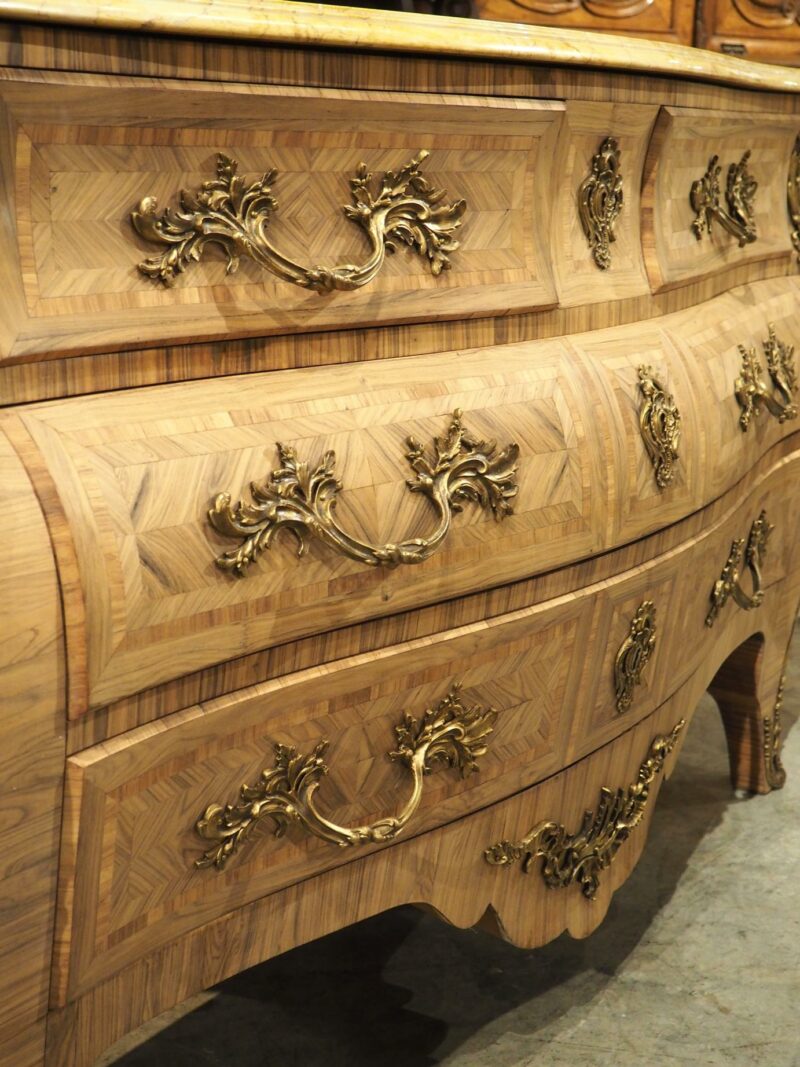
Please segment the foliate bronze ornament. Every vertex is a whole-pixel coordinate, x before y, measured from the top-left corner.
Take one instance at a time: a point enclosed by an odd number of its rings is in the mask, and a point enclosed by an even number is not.
[[[673,479],[677,460],[681,426],[681,417],[673,398],[655,377],[652,368],[641,364],[638,369],[639,384],[644,400],[640,413],[640,428],[647,451],[653,464],[656,482],[660,489],[665,489]]]
[[[676,743],[686,721],[682,718],[668,735],[655,737],[632,785],[613,792],[607,787],[602,787],[597,811],[586,810],[579,830],[571,835],[563,824],[547,821],[539,823],[519,842],[502,840],[484,851],[484,858],[489,864],[508,867],[520,861],[523,874],[530,873],[535,860],[543,857],[541,872],[547,886],[551,888],[565,888],[577,882],[585,899],[595,900],[601,873],[609,867],[618,851],[644,816],[650,795],[650,788]]]
[[[769,536],[775,527],[766,520],[766,513],[762,511],[751,527],[748,537],[734,540],[732,544],[730,554],[719,579],[714,583],[711,594],[711,607],[705,619],[706,626],[712,627],[725,603],[732,597],[736,604],[744,610],[750,610],[760,606],[764,598],[763,581],[761,569],[766,553]],[[751,572],[753,593],[748,594],[741,584],[743,566]]]
[[[446,191],[432,187],[419,168],[429,153],[423,150],[397,172],[387,171],[375,185],[365,163],[361,163],[350,182],[352,203],[343,207],[345,216],[365,230],[370,244],[370,255],[361,265],[305,266],[288,258],[271,245],[265,234],[272,214],[278,207],[271,190],[278,173],[272,169],[249,183],[237,174],[238,161],[225,155],[217,155],[217,178],[203,183],[197,191],[181,190],[178,207],[159,214],[156,198],[146,196],[131,214],[132,225],[143,238],[169,247],[163,253],[140,262],[141,273],[168,286],[195,261],[199,261],[209,243],[221,246],[227,257],[227,274],[237,270],[241,255],[249,258],[285,281],[319,292],[356,289],[370,282],[382,268],[387,251],[394,252],[402,242],[426,258],[434,276],[450,268],[449,254],[460,246],[453,236],[466,210],[466,201],[445,202]]]
[[[240,501],[232,506],[229,492],[218,495],[207,515],[213,528],[223,536],[241,539],[240,546],[216,558],[218,567],[242,577],[248,567],[269,546],[282,529],[292,534],[298,542],[298,555],[303,556],[310,538],[316,538],[346,557],[371,566],[422,563],[438,549],[449,532],[452,516],[462,510],[465,502],[474,502],[500,520],[513,513],[512,499],[518,492],[517,474],[518,444],[512,443],[498,453],[495,442],[476,441],[463,427],[461,409],[456,409],[444,438],[434,438],[434,454],[430,458],[420,442],[409,436],[406,457],[416,477],[406,482],[410,491],[424,494],[431,502],[440,522],[431,536],[377,546],[358,540],[338,527],[333,514],[342,485],[334,475],[335,453],[329,450],[314,469],[298,459],[294,449],[277,443],[282,467],[272,471],[264,484],[250,483],[252,502]]]
[[[734,392],[741,409],[739,420],[742,431],[746,433],[753,418],[759,416],[764,408],[782,423],[797,417],[797,406],[794,402],[794,393],[797,388],[797,377],[794,364],[794,347],[777,339],[774,324],[769,323],[769,338],[762,343],[772,387],[767,386],[763,376],[763,368],[758,358],[754,347],[746,348],[740,344],[739,349],[742,360],[740,373],[734,384]]]
[[[720,177],[721,169],[717,155],[713,156],[703,177],[692,183],[690,194],[690,202],[695,215],[692,225],[692,229],[698,241],[706,234],[711,235],[713,221],[718,222],[726,232],[737,238],[740,248],[757,240],[757,230],[754,215],[754,200],[758,185],[747,170],[751,152],[747,149],[739,162],[730,164],[728,168],[725,195],[727,210],[721,205]]]
[[[792,244],[800,262],[800,136],[797,136],[790,159],[787,188],[787,198],[789,215],[792,226]]]
[[[608,136],[601,144],[599,150],[593,158],[591,174],[581,184],[578,195],[579,217],[596,264],[602,270],[608,269],[611,263],[610,242],[615,241],[614,226],[623,204],[623,186],[620,171],[620,152],[617,140]]]
[[[631,707],[635,688],[642,680],[642,675],[655,647],[656,637],[655,607],[653,602],[648,600],[642,603],[636,612],[630,624],[629,632],[618,652],[615,660],[614,677],[617,712],[623,713]]]
[[[478,758],[484,755],[497,717],[496,709],[465,705],[461,698],[459,685],[455,685],[435,707],[427,709],[420,721],[407,712],[396,729],[397,749],[388,753],[388,758],[407,766],[412,776],[411,795],[400,813],[363,826],[343,827],[325,818],[315,806],[315,793],[328,769],[324,757],[330,742],[322,739],[308,755],[299,754],[295,747],[276,744],[274,767],[264,769],[255,785],[242,785],[235,803],[224,805],[210,804],[195,824],[196,834],[212,845],[194,863],[195,867],[224,869],[229,858],[238,852],[261,820],[270,819],[275,837],[282,837],[291,826],[299,827],[309,834],[342,847],[390,841],[401,833],[421,804],[424,777],[441,765],[458,769],[463,777],[476,770]]]
[[[782,729],[781,716],[783,701],[783,694],[786,680],[785,675],[781,677],[772,715],[763,719],[765,771],[767,783],[772,790],[780,789],[785,785],[786,773],[780,754],[782,745]]]

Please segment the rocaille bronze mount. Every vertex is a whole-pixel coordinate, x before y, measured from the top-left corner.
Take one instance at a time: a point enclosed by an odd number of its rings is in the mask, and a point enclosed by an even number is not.
[[[297,826],[310,835],[342,847],[390,841],[398,836],[418,809],[422,799],[424,777],[440,766],[458,769],[463,777],[476,770],[478,758],[484,754],[498,714],[492,707],[468,706],[461,698],[459,685],[455,685],[435,707],[427,709],[419,721],[407,712],[395,730],[398,747],[387,754],[390,760],[402,763],[411,772],[412,784],[410,797],[398,815],[380,819],[368,825],[349,827],[341,826],[324,817],[315,805],[315,793],[329,769],[323,758],[329,745],[327,740],[321,740],[310,754],[302,755],[292,746],[276,745],[274,765],[263,770],[255,785],[242,785],[236,802],[225,805],[214,803],[208,806],[195,825],[196,834],[212,845],[193,863],[196,868],[214,867],[221,871],[232,856],[238,852],[262,820],[270,819],[276,837],[282,837],[290,826]]]
[[[298,542],[298,556],[304,553],[310,538],[315,538],[346,557],[371,566],[422,563],[440,547],[451,527],[452,515],[461,511],[466,502],[474,502],[500,520],[513,512],[511,501],[518,491],[517,474],[518,444],[512,443],[498,453],[495,443],[475,440],[463,427],[461,409],[454,411],[445,438],[434,438],[434,453],[429,458],[423,445],[412,437],[408,438],[406,456],[416,477],[407,482],[409,491],[421,493],[431,502],[440,522],[428,538],[416,538],[377,546],[359,540],[338,527],[334,517],[337,495],[343,487],[334,474],[336,453],[328,450],[315,468],[299,460],[294,449],[277,443],[281,467],[271,472],[265,483],[250,483],[252,502],[240,501],[232,506],[229,492],[218,495],[208,513],[209,522],[220,535],[241,540],[240,546],[219,556],[215,562],[222,569],[241,577],[281,531],[290,532]]]
[[[768,386],[763,377],[763,369],[753,346],[749,348],[739,345],[739,351],[742,359],[740,373],[734,384],[734,393],[741,409],[739,420],[741,431],[747,432],[753,418],[757,418],[765,408],[780,424],[797,417],[797,406],[793,399],[797,385],[797,377],[794,362],[794,346],[785,343],[777,338],[774,324],[769,323],[769,337],[762,343],[772,388]]]
[[[782,727],[781,718],[785,680],[785,675],[781,677],[772,714],[763,719],[764,741],[765,775],[767,783],[772,790],[782,789],[786,781],[786,772],[781,758],[782,738]]]
[[[572,835],[561,822],[545,821],[536,825],[519,841],[501,840],[484,851],[484,858],[488,864],[508,867],[519,862],[523,873],[530,874],[536,859],[542,858],[541,874],[548,888],[566,888],[573,884],[578,884],[584,897],[591,901],[596,897],[602,872],[609,867],[619,849],[642,819],[647,808],[651,787],[657,775],[662,771],[667,757],[674,747],[686,721],[681,719],[669,734],[654,739],[633,783],[626,788],[618,788],[615,793],[608,787],[601,788],[597,811],[585,810],[580,828]]]
[[[640,388],[644,402],[640,411],[640,428],[646,449],[653,465],[656,482],[660,489],[666,489],[674,478],[681,428],[681,417],[672,395],[666,391],[650,367],[641,364],[637,370]]]
[[[751,527],[748,537],[734,540],[727,560],[720,577],[714,584],[711,594],[711,605],[705,620],[706,626],[712,627],[721,610],[731,597],[742,610],[751,610],[761,605],[764,595],[761,567],[765,556],[770,535],[774,527],[766,520],[766,513],[762,511]],[[752,581],[752,593],[747,593],[741,583],[743,566],[750,570]]]
[[[722,203],[720,184],[721,167],[717,154],[713,156],[703,177],[693,182],[690,191],[690,203],[695,215],[691,228],[698,240],[712,233],[712,225],[715,221],[729,234],[737,238],[740,248],[757,240],[757,231],[754,214],[754,201],[758,183],[750,174],[748,168],[751,151],[746,150],[738,163],[731,163],[728,168],[725,192],[726,208]]]
[[[653,601],[648,600],[643,602],[637,610],[630,624],[629,631],[616,656],[614,673],[616,709],[619,713],[623,713],[629,709],[633,702],[635,687],[641,683],[644,670],[654,650],[656,639],[655,607]]]
[[[135,230],[143,237],[168,249],[139,263],[141,273],[168,286],[193,263],[200,260],[208,245],[220,246],[227,257],[227,273],[235,272],[243,255],[285,281],[318,292],[356,289],[372,281],[384,264],[386,253],[405,243],[427,259],[433,276],[450,268],[449,254],[460,246],[453,236],[466,210],[465,200],[445,201],[446,191],[432,186],[419,170],[429,153],[424,150],[396,172],[387,171],[377,183],[363,162],[350,180],[352,202],[342,208],[346,217],[365,230],[371,250],[364,263],[306,266],[292,260],[272,246],[266,235],[271,216],[279,206],[271,191],[278,174],[272,169],[249,183],[237,173],[238,161],[221,153],[217,157],[217,179],[206,181],[195,191],[181,190],[178,208],[159,213],[156,198],[144,197],[130,217]]]
[[[607,270],[611,264],[610,243],[615,240],[614,225],[623,205],[623,183],[620,171],[620,152],[617,139],[606,136],[592,160],[591,172],[581,184],[578,195],[579,218],[595,262],[600,269]]]

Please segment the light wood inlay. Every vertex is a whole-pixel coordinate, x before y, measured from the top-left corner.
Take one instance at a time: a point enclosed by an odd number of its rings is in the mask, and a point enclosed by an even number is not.
[[[201,83],[128,83],[66,75],[25,80],[0,71],[0,97],[7,109],[14,143],[3,148],[16,164],[16,241],[10,233],[2,255],[19,262],[25,290],[24,308],[12,303],[14,336],[0,355],[15,358],[124,344],[134,335],[142,342],[227,337],[410,319],[448,317],[543,307],[557,303],[547,256],[549,215],[545,205],[549,172],[563,104],[459,97],[233,87],[218,92]],[[364,290],[320,294],[286,283],[243,256],[236,274],[225,275],[225,256],[212,248],[168,290],[137,271],[139,261],[162,250],[135,234],[129,216],[144,196],[156,196],[161,209],[175,205],[180,189],[195,189],[215,176],[218,151],[235,158],[248,181],[276,168],[273,190],[279,206],[269,225],[270,240],[288,257],[311,266],[364,260],[368,243],[362,229],[346,219],[341,206],[351,202],[349,181],[363,161],[375,175],[400,168],[422,149],[431,152],[422,169],[430,182],[469,204],[449,270],[433,277],[424,258],[401,248]]]
[[[648,149],[642,192],[642,242],[650,282],[655,292],[695,279],[735,263],[782,256],[791,246],[791,231],[787,222],[786,185],[790,155],[798,132],[797,121],[765,113],[742,118],[664,106],[659,114]],[[754,203],[757,240],[743,248],[717,224],[698,241],[690,226],[696,215],[690,204],[691,183],[703,177],[713,155],[719,155],[721,202],[724,207],[725,186],[729,164],[738,163],[746,150],[752,151],[747,169],[758,185]]]
[[[774,608],[774,587],[797,568],[800,501],[788,498],[787,489],[800,470],[797,451],[747,491],[733,515],[675,551],[575,595],[452,632],[312,670],[192,708],[69,759],[63,879],[68,893],[75,873],[74,904],[59,933],[59,1000],[78,994],[136,956],[219,912],[349,859],[353,854],[297,832],[275,840],[263,826],[222,872],[193,870],[192,863],[205,846],[193,831],[194,822],[210,802],[234,797],[242,781],[253,782],[271,762],[274,743],[292,744],[305,754],[322,738],[335,738],[327,760],[333,770],[320,789],[319,806],[339,825],[364,824],[393,811],[404,792],[404,768],[385,759],[394,742],[393,727],[405,710],[417,715],[437,702],[456,680],[463,683],[464,702],[495,707],[499,716],[478,772],[462,782],[444,774],[427,779],[422,806],[407,833],[420,833],[524,788],[597,749],[649,713],[728,644],[742,614],[729,607],[718,630],[703,626],[713,582],[735,536],[762,507],[776,524],[764,573],[765,603],[748,621],[752,629]],[[630,709],[621,717],[615,707],[614,658],[636,608],[645,596],[656,603],[660,637]]]
[[[759,301],[759,311],[728,298],[650,325],[599,331],[572,339],[372,364],[368,378],[357,366],[227,379],[69,401],[26,409],[19,415],[49,474],[28,463],[41,494],[51,478],[68,524],[80,578],[74,611],[86,610],[87,675],[76,656],[71,686],[70,716],[192,671],[297,637],[435,601],[445,587],[450,597],[538,574],[652,532],[711,501],[793,426],[772,421],[752,435],[740,434],[733,385],[737,340],[759,337],[773,320],[781,336],[800,335],[793,281]],[[377,544],[425,534],[432,522],[425,501],[407,491],[406,436],[425,441],[442,432],[453,409],[463,407],[465,424],[477,437],[520,444],[519,487],[512,517],[501,523],[472,506],[456,517],[441,551],[419,567],[367,568],[316,542],[298,559],[292,542],[280,539],[239,581],[215,568],[214,559],[232,544],[209,529],[205,510],[220,491],[242,496],[251,480],[262,481],[278,461],[273,443],[280,440],[313,464],[333,448],[343,486],[336,521]],[[663,495],[656,489],[637,421],[640,402],[636,367],[643,359],[664,374],[686,421],[676,480]],[[716,379],[718,402],[703,402],[694,339],[699,336]],[[48,512],[57,538],[66,534],[57,508]]]
[[[66,685],[60,601],[54,561],[47,529],[25,470],[4,435],[0,433],[0,648],[0,824],[3,834],[0,868],[0,1063],[31,1063],[41,1045],[42,1023],[47,1007],[53,931],[65,739],[64,702]]]

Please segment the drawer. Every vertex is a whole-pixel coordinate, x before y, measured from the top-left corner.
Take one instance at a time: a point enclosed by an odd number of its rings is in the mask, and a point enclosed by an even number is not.
[[[642,243],[652,290],[657,293],[746,262],[788,257],[792,252],[792,226],[787,206],[787,187],[791,155],[800,127],[798,118],[769,113],[734,116],[724,112],[710,112],[686,108],[663,107],[655,124],[645,165],[642,199]],[[714,204],[719,208],[706,227],[700,224],[707,214],[691,204],[693,186],[715,171],[711,160],[717,156],[717,191],[700,197],[698,203]],[[745,196],[734,197],[733,207],[727,189],[734,169],[736,177],[734,189]],[[739,223],[732,233],[721,220],[721,216]],[[752,196],[746,193],[751,181],[758,184]],[[752,236],[742,236],[752,228]]]
[[[632,571],[564,597],[480,623],[275,680],[188,709],[72,756],[68,761],[59,938],[58,997],[72,997],[150,950],[239,906],[391,843],[458,819],[548,777],[626,730],[661,704],[703,664],[721,659],[767,620],[784,575],[797,566],[796,533],[800,501],[786,493],[800,466],[797,452],[749,488],[739,505],[695,540]],[[747,612],[732,600],[721,607],[713,627],[705,625],[712,590],[727,560],[733,538],[746,535],[762,507],[775,526],[760,580],[765,602]],[[441,754],[424,777],[391,752],[413,751],[427,736]],[[284,836],[273,836],[254,812],[278,792],[284,798],[275,810]],[[650,601],[655,613],[655,644],[650,649],[634,623]],[[302,825],[283,818],[288,802],[305,814]],[[219,832],[219,812],[231,804],[228,833]],[[290,746],[298,756],[277,753],[275,745]],[[447,694],[462,705],[454,711]]]
[[[798,65],[798,46],[800,31],[795,10],[789,5],[759,3],[754,0],[706,0],[699,13],[701,24],[698,28],[699,44],[703,47],[731,54],[789,66]]]
[[[629,34],[690,45],[692,41],[693,6],[671,0],[636,0],[620,3],[605,3],[600,0],[513,0],[474,0],[475,14],[484,19],[590,30],[599,30],[616,34]]]
[[[640,538],[697,510],[745,476],[751,465],[797,424],[762,414],[744,434],[733,388],[741,359],[736,342],[759,346],[772,319],[781,338],[800,337],[796,280],[782,279],[752,285],[699,308],[652,322],[556,340],[358,365],[279,372],[115,393],[24,408],[0,423],[25,457],[47,516],[59,560],[68,618],[71,717],[200,669],[298,638],[530,577]],[[660,489],[640,424],[646,403],[637,368],[647,363],[683,417],[674,477]],[[213,504],[223,492],[244,503],[266,537],[276,527],[268,508],[283,500],[275,539],[249,563],[253,526],[230,526],[226,507]],[[438,461],[450,494],[465,470],[464,493],[442,502],[422,485]],[[462,442],[456,457],[444,458],[454,410],[461,410]],[[298,513],[285,505],[306,499],[306,550],[297,556]],[[295,474],[281,464],[276,441],[294,450]],[[261,512],[250,485],[265,487],[269,502]],[[398,544],[416,565],[391,565]],[[424,448],[426,458],[409,460],[411,438]],[[214,562],[240,560],[241,577]],[[482,482],[473,461],[492,469]],[[484,490],[483,507],[468,497]]]
[[[7,280],[0,323],[0,360],[170,343],[406,321],[442,319],[547,307],[557,303],[548,258],[548,186],[563,103],[476,97],[174,82],[0,71],[0,106],[5,117],[0,152],[14,180],[13,210],[3,216],[0,239]],[[226,246],[197,243],[202,226],[220,235]],[[385,256],[383,223],[401,252]],[[154,278],[136,267],[151,257],[160,262]],[[237,163],[239,172],[217,171],[220,154]],[[402,170],[422,152],[430,155],[416,169]],[[166,208],[173,212],[163,225],[158,221]],[[225,250],[239,261],[234,273]],[[131,218],[136,208],[140,221],[138,233]]]

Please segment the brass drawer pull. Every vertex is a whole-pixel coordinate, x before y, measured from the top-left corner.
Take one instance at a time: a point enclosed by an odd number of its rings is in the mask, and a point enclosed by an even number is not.
[[[681,417],[673,398],[654,376],[654,372],[649,366],[640,365],[637,370],[641,392],[644,400],[640,413],[640,428],[647,451],[653,465],[657,486],[664,490],[673,479],[677,460],[681,426]]]
[[[565,888],[577,882],[585,899],[594,900],[598,889],[601,872],[609,867],[619,849],[642,819],[648,803],[652,783],[663,768],[666,758],[674,747],[686,721],[681,719],[668,736],[659,735],[652,742],[648,755],[639,768],[635,781],[625,789],[619,787],[614,793],[609,787],[602,787],[597,811],[586,810],[579,830],[571,835],[563,824],[547,821],[537,824],[520,842],[500,841],[484,851],[484,858],[488,864],[507,867],[521,861],[522,873],[529,874],[536,858],[543,857],[541,872],[546,885],[551,888]]]
[[[797,417],[797,407],[794,401],[794,393],[797,387],[797,377],[794,364],[794,347],[777,339],[774,324],[769,323],[769,338],[762,343],[772,386],[781,394],[778,398],[763,380],[763,369],[753,346],[748,349],[740,344],[739,349],[742,359],[741,371],[734,384],[735,396],[742,410],[738,420],[743,433],[748,431],[752,417],[759,417],[764,406],[781,424]]]
[[[217,178],[203,183],[196,191],[181,190],[178,209],[168,209],[159,216],[156,198],[144,197],[130,216],[134,228],[145,239],[168,246],[167,250],[138,264],[141,273],[168,286],[193,262],[199,261],[208,244],[220,245],[227,256],[227,274],[236,271],[240,256],[246,256],[285,281],[319,292],[356,289],[370,282],[383,267],[387,250],[393,252],[401,242],[428,259],[432,274],[437,275],[450,267],[449,254],[460,246],[453,236],[466,210],[466,201],[445,202],[446,191],[432,187],[419,169],[428,154],[425,149],[397,172],[387,171],[376,185],[363,162],[350,180],[352,203],[343,207],[346,217],[365,229],[370,245],[370,256],[360,265],[304,266],[288,258],[271,245],[265,234],[271,217],[278,205],[270,190],[278,174],[272,169],[248,184],[237,173],[239,162],[220,153],[217,158]]]
[[[476,769],[477,759],[486,753],[488,736],[492,731],[498,714],[493,708],[467,707],[460,700],[460,686],[454,685],[448,694],[433,709],[427,709],[420,722],[407,712],[396,728],[397,749],[388,753],[388,758],[403,763],[411,772],[413,781],[411,796],[400,813],[365,826],[343,827],[329,821],[315,808],[314,795],[328,769],[322,758],[330,742],[322,740],[309,755],[300,755],[294,747],[276,744],[274,767],[264,770],[254,786],[243,785],[237,802],[223,806],[217,803],[209,805],[195,824],[197,835],[213,844],[193,865],[198,868],[215,867],[222,870],[231,856],[238,852],[259,821],[267,817],[273,821],[275,837],[283,836],[290,825],[299,825],[309,834],[342,847],[388,841],[398,836],[417,810],[422,799],[423,777],[440,765],[459,769],[463,778]]]
[[[218,495],[207,515],[217,533],[243,541],[238,549],[228,551],[216,559],[217,566],[238,576],[268,547],[281,529],[291,532],[299,544],[298,556],[304,554],[309,538],[315,537],[349,558],[371,566],[422,563],[438,549],[449,532],[452,515],[460,511],[467,500],[492,511],[497,521],[514,512],[510,500],[518,493],[517,472],[518,444],[512,443],[497,455],[495,442],[476,441],[462,426],[462,411],[455,410],[445,438],[434,438],[434,456],[429,459],[421,443],[408,437],[406,457],[417,477],[406,482],[410,491],[423,493],[432,503],[440,522],[431,537],[376,546],[360,541],[343,531],[332,516],[341,485],[334,473],[336,454],[329,450],[314,470],[298,459],[294,449],[277,444],[282,466],[272,472],[263,484],[251,483],[252,504],[241,500],[233,507],[229,492]]]
[[[656,638],[655,610],[654,603],[648,600],[641,604],[631,621],[629,633],[618,652],[615,661],[615,682],[616,708],[619,713],[624,713],[632,706],[635,686],[641,683],[644,670],[654,650]]]
[[[728,559],[719,578],[714,584],[711,594],[711,607],[705,619],[706,626],[711,627],[722,609],[730,597],[744,610],[750,610],[759,606],[763,601],[764,595],[761,568],[766,552],[769,536],[775,527],[767,522],[766,514],[763,510],[752,525],[747,539],[741,538],[733,541]],[[748,594],[741,586],[742,563],[751,571],[753,590],[752,594]]]
[[[721,205],[720,177],[721,169],[717,154],[713,156],[703,177],[692,183],[690,194],[691,206],[696,215],[692,223],[692,229],[697,239],[702,239],[704,233],[711,235],[713,221],[718,222],[726,232],[737,238],[740,248],[758,239],[754,215],[754,199],[758,184],[749,173],[747,167],[751,152],[747,149],[739,162],[730,164],[728,168],[725,195],[727,210]]]
[[[607,270],[611,262],[610,242],[615,241],[614,226],[623,204],[623,186],[620,171],[620,153],[617,139],[608,137],[603,140],[598,151],[593,157],[591,174],[581,183],[578,195],[578,204],[580,221],[595,262],[600,269]]]

